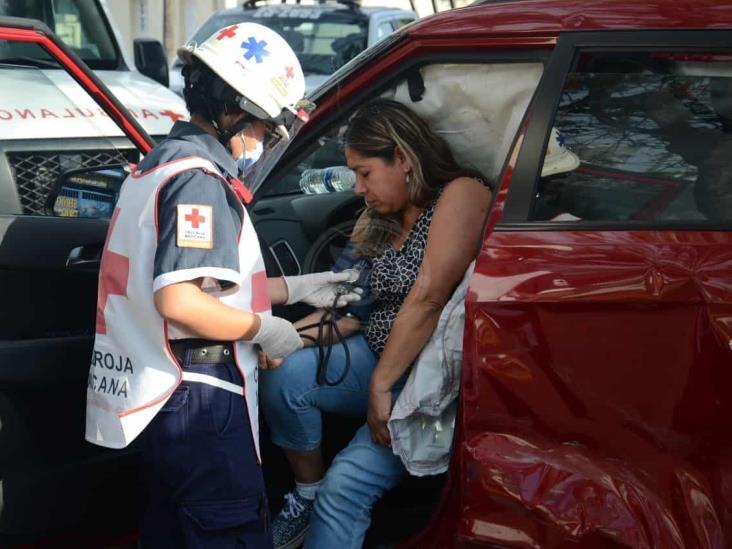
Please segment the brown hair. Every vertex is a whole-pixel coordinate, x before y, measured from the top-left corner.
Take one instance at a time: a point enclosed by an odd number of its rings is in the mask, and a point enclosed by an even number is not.
[[[425,207],[437,197],[442,187],[457,177],[466,176],[484,179],[477,171],[460,167],[455,160],[446,142],[433,131],[424,120],[402,103],[387,99],[376,99],[364,105],[350,119],[344,137],[344,145],[367,157],[379,157],[389,164],[394,163],[397,146],[411,163],[413,169],[407,183],[410,202],[419,207]],[[372,256],[380,254],[389,241],[402,230],[400,220],[397,215],[382,215],[367,206],[358,223],[353,235],[353,240],[358,250],[365,255]]]

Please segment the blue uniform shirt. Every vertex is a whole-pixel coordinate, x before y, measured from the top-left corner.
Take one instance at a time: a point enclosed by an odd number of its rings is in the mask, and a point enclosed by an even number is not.
[[[183,270],[202,268],[222,268],[239,271],[238,237],[242,222],[236,196],[225,189],[225,184],[218,178],[196,169],[181,173],[163,186],[158,196],[158,218],[159,236],[154,265],[154,277]],[[146,171],[164,163],[192,156],[202,157],[212,162],[225,177],[236,177],[237,167],[229,152],[212,136],[194,124],[178,120],[173,127],[168,137],[147,154],[138,166],[139,170]],[[177,246],[177,208],[179,204],[210,206],[213,218],[212,249],[181,247]],[[231,283],[220,281],[223,287]]]

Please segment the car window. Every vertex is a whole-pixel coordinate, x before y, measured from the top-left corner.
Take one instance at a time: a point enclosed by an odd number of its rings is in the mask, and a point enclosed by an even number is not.
[[[3,92],[0,104],[0,214],[48,215],[82,217],[109,217],[118,189],[105,184],[103,177],[98,178],[98,184],[83,197],[79,195],[75,201],[68,197],[57,204],[48,202],[64,175],[83,168],[99,166],[125,165],[138,159],[137,151],[116,125],[80,86],[63,70],[44,71],[36,67],[0,64],[0,82]],[[29,44],[29,53],[36,59],[38,54],[32,48],[42,49],[34,44]],[[5,43],[0,40],[0,50]]]
[[[394,21],[396,29],[400,28],[414,21],[416,19],[412,18],[400,18]]]
[[[563,146],[580,160],[577,167],[541,178],[532,214],[532,220],[581,221],[624,221],[632,223],[728,221],[732,213],[732,56],[682,52],[605,53],[587,52],[578,55],[566,81],[553,126],[561,134],[559,149]],[[565,168],[572,168],[575,163],[567,162]]]
[[[111,33],[111,29],[106,25],[95,0],[6,0],[0,3],[0,15],[7,16],[33,18],[42,21],[62,39],[93,70],[118,68],[118,56]],[[40,66],[51,61],[51,57],[40,48],[33,50],[30,45],[18,42],[6,43],[0,51],[0,60],[11,61],[18,58],[37,59]]]
[[[511,63],[455,63],[426,65],[382,94],[407,104],[428,122],[436,132],[447,141],[457,160],[464,166],[479,170],[491,185],[497,181],[521,120],[542,74],[544,65],[540,62],[515,62]],[[328,192],[348,187],[354,178],[343,169],[346,165],[342,139],[350,112],[343,112],[321,135],[314,139],[295,165],[268,178],[264,192],[268,196],[308,192]],[[424,84],[424,91],[417,101],[412,101],[413,91],[420,84],[416,82],[408,82],[417,78]],[[484,92],[485,88],[495,90],[489,97]]]
[[[380,40],[385,37],[392,33],[394,29],[392,25],[392,21],[384,21],[377,26],[376,33],[376,40]]]
[[[366,48],[368,35],[367,18],[359,12],[348,10],[321,9],[316,7],[301,7],[294,6],[286,8],[264,7],[252,10],[233,13],[229,12],[218,14],[208,20],[194,35],[191,40],[200,44],[213,33],[223,27],[244,22],[254,22],[264,25],[280,34],[294,50],[305,73],[330,74],[353,58]]]

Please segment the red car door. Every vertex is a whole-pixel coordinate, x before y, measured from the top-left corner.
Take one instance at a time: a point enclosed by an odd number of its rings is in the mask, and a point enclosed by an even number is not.
[[[93,198],[67,197],[55,202],[64,173],[123,163],[150,150],[153,141],[74,52],[39,21],[2,17],[0,21],[0,78],[3,88],[0,110],[0,256],[0,512],[0,546],[104,547],[136,527],[140,492],[137,466],[139,458],[133,448],[114,452],[84,442],[84,415],[85,393],[94,331],[99,257],[109,224],[105,216],[82,211],[81,204],[100,205]],[[110,197],[110,191],[99,184],[99,196]]]
[[[452,468],[455,473],[442,513],[419,546],[460,547],[488,544],[516,547],[647,547],[724,547],[732,535],[732,278],[732,34],[728,31],[571,32],[561,35],[504,175],[470,288],[461,409]],[[550,130],[558,129],[564,144],[582,162],[575,169],[548,177],[540,176]]]

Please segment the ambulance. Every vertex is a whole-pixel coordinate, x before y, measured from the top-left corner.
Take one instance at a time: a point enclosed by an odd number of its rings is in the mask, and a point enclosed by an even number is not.
[[[3,183],[0,189],[0,211],[29,215],[46,214],[48,192],[59,175],[72,169],[135,160],[139,154],[118,128],[57,62],[35,44],[0,41],[0,64],[4,70],[0,74],[0,172]],[[166,136],[174,121],[188,117],[184,101],[167,88],[167,62],[161,43],[147,39],[135,40],[136,71],[120,48],[119,32],[113,27],[106,0],[9,0],[0,4],[0,16],[27,17],[42,21],[57,34],[76,56],[94,70],[97,76],[140,123],[147,133],[157,139]]]

